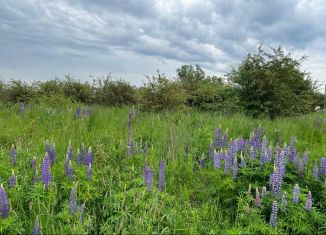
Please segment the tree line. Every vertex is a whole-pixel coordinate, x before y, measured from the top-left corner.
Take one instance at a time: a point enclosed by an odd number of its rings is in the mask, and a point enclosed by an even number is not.
[[[234,66],[224,79],[220,77],[206,75],[199,65],[184,65],[177,69],[175,78],[169,78],[164,74],[159,72],[151,77],[139,88],[121,79],[116,81],[110,76],[94,78],[92,83],[79,81],[70,76],[66,76],[64,80],[56,79],[42,82],[36,81],[31,84],[18,80],[12,80],[8,82],[0,82],[0,101],[5,102],[23,103],[36,102],[41,99],[69,99],[74,102],[115,106],[120,105],[137,105],[140,109],[148,111],[183,110],[194,109],[204,111],[212,111],[224,113],[242,112],[255,117],[265,116],[273,118],[283,116],[301,115],[313,111],[316,106],[321,106],[323,99],[323,95],[317,92],[316,84],[311,79],[308,73],[302,70],[301,66],[304,58],[294,59],[291,53],[285,53],[281,46],[267,53],[260,46],[257,52],[248,54],[239,65]]]

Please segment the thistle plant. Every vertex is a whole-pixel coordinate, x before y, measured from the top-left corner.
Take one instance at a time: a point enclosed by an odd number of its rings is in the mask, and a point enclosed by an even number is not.
[[[8,218],[9,212],[9,208],[6,192],[3,186],[3,184],[1,184],[0,189],[0,204],[1,214],[2,218]]]
[[[276,200],[273,202],[271,216],[270,221],[270,225],[274,227],[276,227],[277,218],[278,204]]]
[[[159,174],[159,191],[163,192],[165,188],[165,165],[164,160],[162,160],[160,161]]]
[[[12,174],[9,180],[9,185],[10,187],[14,187],[16,184],[17,178],[15,174],[14,170],[12,170]]]
[[[312,195],[310,191],[308,191],[306,198],[305,210],[310,211],[312,208]]]
[[[15,145],[12,145],[11,152],[10,150],[11,162],[12,166],[15,166],[17,161],[17,151]]]
[[[300,189],[298,184],[296,184],[293,191],[293,203],[296,204],[299,202],[299,197]]]

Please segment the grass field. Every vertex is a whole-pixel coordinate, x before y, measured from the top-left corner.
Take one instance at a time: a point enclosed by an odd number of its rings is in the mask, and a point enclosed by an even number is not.
[[[42,103],[28,105],[25,111],[19,111],[19,106],[0,105],[0,180],[7,195],[9,210],[8,218],[0,218],[0,233],[31,233],[38,220],[43,234],[56,233],[62,234],[73,233],[130,233],[134,234],[145,233],[171,234],[222,233],[326,233],[326,187],[322,170],[320,170],[318,178],[313,177],[315,159],[320,167],[320,159],[326,155],[326,113],[317,113],[305,116],[272,120],[264,119],[253,119],[240,115],[223,116],[217,113],[203,113],[195,112],[185,113],[173,112],[156,114],[152,113],[135,112],[131,122],[131,136],[135,144],[134,154],[127,147],[129,107],[115,108],[93,106],[90,115],[76,116],[77,104],[63,103],[59,105],[50,105]],[[240,150],[235,152],[239,170],[234,176],[235,161],[231,158],[231,168],[230,173],[225,174],[224,165],[225,161],[221,160],[221,168],[215,167],[209,155],[209,146],[215,139],[215,131],[220,125],[223,133],[228,132],[228,143],[240,137],[247,140],[254,129],[261,127],[260,144],[265,134],[267,139],[267,148],[272,144],[274,160],[261,164],[259,150],[254,161],[250,161],[249,151],[242,150],[246,167],[241,163]],[[270,176],[273,172],[276,155],[276,142],[282,149],[285,142],[289,147],[291,136],[295,136],[295,148],[299,159],[298,164],[288,161],[282,183],[281,193],[279,197],[271,195]],[[45,146],[47,140],[55,145],[57,161],[52,164],[49,170],[52,176],[51,182],[46,188],[42,182],[42,163],[45,156]],[[91,165],[92,176],[87,178],[87,166],[76,163],[76,154],[84,142],[87,150],[91,145],[93,160]],[[69,141],[71,141],[73,156],[69,169],[73,169],[74,180],[69,179],[65,170],[67,166],[66,155]],[[159,166],[162,159],[165,164],[165,180],[163,193],[158,189]],[[78,209],[72,211],[69,203],[73,186],[78,200]],[[256,186],[260,193],[263,186],[267,187],[267,196],[261,198],[261,206],[256,205]],[[272,204],[275,200],[278,204],[276,226],[271,225]],[[293,190],[296,183],[300,186],[299,204],[293,203]],[[144,171],[154,170],[153,183],[144,181]],[[312,210],[305,209],[308,190],[312,193]],[[281,210],[281,197],[287,191],[287,205],[285,210]],[[12,164],[11,149],[14,143],[17,153],[16,164]],[[12,175],[12,169],[17,179],[16,184],[11,188],[9,180]],[[301,165],[303,153],[308,150],[308,161]],[[36,170],[31,167],[34,155],[37,161]],[[33,183],[34,174],[38,174],[39,182]],[[143,169],[147,160],[149,169]],[[252,188],[248,194],[249,184]],[[145,145],[148,150],[144,153]]]

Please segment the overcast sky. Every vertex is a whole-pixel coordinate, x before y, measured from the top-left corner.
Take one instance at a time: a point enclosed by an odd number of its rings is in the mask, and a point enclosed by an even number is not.
[[[175,76],[175,70],[183,64],[200,64],[208,74],[224,75],[234,65],[239,63],[247,53],[254,51],[261,42],[267,47],[282,45],[286,50],[295,51],[295,56],[307,55],[309,59],[304,64],[304,68],[312,74],[313,79],[326,82],[326,0],[320,0],[206,0],[78,0],[57,0],[53,1],[41,0],[0,0],[0,79],[16,78],[28,81],[52,79],[56,76],[62,78],[66,73],[82,80],[91,80],[88,75],[99,76],[111,73],[115,77],[124,79],[134,84],[139,85],[146,80],[145,75],[154,75],[157,69],[171,76]]]

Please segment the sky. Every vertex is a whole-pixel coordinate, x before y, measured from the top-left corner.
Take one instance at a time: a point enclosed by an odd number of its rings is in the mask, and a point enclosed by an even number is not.
[[[57,0],[53,1],[43,0],[0,0],[0,79],[7,80],[14,78],[27,81],[52,79],[56,77],[61,78],[68,74],[82,81],[91,81],[90,76],[105,76],[109,74],[115,78],[122,78],[134,85],[140,85],[147,80],[146,76],[155,75],[158,69],[170,77],[175,77],[176,69],[185,64],[200,65],[207,74],[224,75],[235,65],[240,63],[247,53],[255,52],[259,44],[263,44],[266,48],[281,46],[287,51],[293,51],[296,58],[306,55],[309,59],[303,63],[303,69],[311,73],[311,77],[321,85],[326,82],[326,0],[126,0]]]

